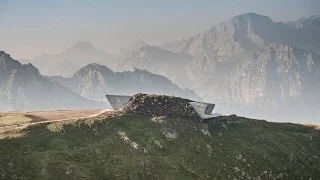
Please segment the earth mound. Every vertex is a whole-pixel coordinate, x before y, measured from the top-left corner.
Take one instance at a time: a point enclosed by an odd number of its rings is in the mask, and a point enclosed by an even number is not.
[[[129,103],[122,109],[125,114],[134,114],[152,116],[152,117],[157,116],[165,116],[175,118],[181,118],[197,120],[201,120],[199,116],[194,109],[189,103],[191,100],[181,98],[172,96],[145,94],[140,93],[133,96]]]

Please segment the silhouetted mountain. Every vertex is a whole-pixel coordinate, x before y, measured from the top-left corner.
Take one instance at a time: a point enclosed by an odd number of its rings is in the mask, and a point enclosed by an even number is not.
[[[65,77],[69,76],[75,71],[81,67],[91,63],[98,63],[106,65],[109,67],[114,68],[116,61],[116,57],[105,52],[95,49],[93,45],[89,42],[82,41],[78,41],[78,42],[60,54],[56,54],[48,55],[49,54],[39,56],[32,60],[28,60],[24,59],[20,62],[25,63],[31,63],[38,68],[41,74],[50,76],[57,75]]]
[[[56,77],[51,77],[51,81],[57,81],[63,85],[71,89],[75,92],[82,96],[92,100],[102,101],[105,100],[105,95],[109,94],[132,95],[138,93],[147,93],[158,94],[173,95],[200,101],[203,100],[192,91],[187,89],[183,90],[166,78],[162,76],[150,73],[149,71],[135,69],[134,71],[114,72],[110,69],[108,67],[97,64],[90,64],[75,72],[72,76],[68,78]]]
[[[85,108],[91,108],[104,107],[103,103],[91,101],[78,95],[69,89],[55,82],[53,82],[39,74],[39,70],[31,64],[23,65],[19,62],[12,59],[9,55],[2,51],[0,51],[0,111],[34,110],[64,109]]]

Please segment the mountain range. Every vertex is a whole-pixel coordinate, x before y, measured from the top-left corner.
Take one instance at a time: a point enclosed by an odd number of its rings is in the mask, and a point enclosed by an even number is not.
[[[313,101],[309,103],[310,99],[318,96],[316,92],[320,90],[319,66],[320,40],[320,32],[317,28],[320,19],[313,16],[302,21],[302,25],[308,21],[309,26],[292,27],[294,23],[299,25],[300,21],[288,23],[274,22],[271,18],[253,13],[246,13],[217,24],[203,33],[190,38],[166,43],[156,48],[144,47],[120,59],[116,71],[129,70],[137,67],[166,76],[182,87],[190,88],[206,100],[217,104],[226,113],[234,112],[251,117],[279,119],[293,120],[292,109],[296,109],[294,118],[297,122],[300,118],[314,119],[320,116],[313,107],[320,103]],[[175,58],[176,53],[188,56],[184,61],[180,61]],[[160,59],[156,57],[166,57]]]
[[[18,111],[37,110],[64,109],[87,108],[100,108],[105,107],[104,103],[89,100],[75,93],[69,89],[58,83],[51,81],[40,74],[37,68],[36,68],[31,64],[23,65],[19,62],[12,59],[9,55],[2,51],[0,51],[0,111]]]
[[[53,76],[53,77],[41,75],[38,69],[31,64],[23,64],[13,59],[9,55],[0,50],[0,111],[19,111],[40,110],[63,109],[96,108],[105,108],[109,105],[105,102],[105,94],[114,94],[131,95],[140,92],[158,94],[162,94],[179,96],[199,101],[204,101],[192,91],[187,89],[183,90],[166,78],[162,76],[151,73],[144,70],[136,70],[132,72],[114,72],[106,66],[92,63],[80,69],[67,79],[60,76]]]
[[[49,76],[57,75],[65,77],[72,75],[72,73],[84,66],[91,63],[98,63],[109,67],[114,68],[116,61],[116,57],[105,52],[97,49],[90,42],[82,41],[78,41],[73,45],[69,48],[64,51],[60,54],[44,54],[37,57],[32,60],[24,59],[19,60],[23,64],[32,63],[35,67],[39,69],[41,74]]]
[[[138,77],[149,72],[163,76],[173,81],[162,86],[172,87],[171,83],[176,83],[179,87],[193,90],[195,94],[185,96],[199,98],[216,104],[224,114],[237,113],[241,115],[258,118],[270,118],[276,120],[298,121],[302,118],[312,120],[319,118],[320,114],[314,108],[320,104],[315,99],[320,96],[316,93],[320,90],[319,65],[320,44],[319,15],[288,22],[275,22],[269,17],[252,13],[246,13],[232,18],[216,25],[202,33],[189,38],[168,42],[158,46],[150,45],[139,39],[116,55],[111,55],[98,50],[89,42],[80,41],[59,55],[42,55],[31,61],[43,74],[69,88],[74,92],[92,100],[100,100],[105,92],[117,92],[124,87],[128,88],[127,93],[135,93],[147,88]],[[133,80],[142,87],[131,84],[127,86],[117,85],[113,82],[126,81],[122,76],[134,76]],[[169,94],[176,94],[175,91],[160,91]],[[24,59],[20,62],[29,62]],[[116,85],[116,91],[112,89]],[[148,91],[144,93],[153,93]]]
[[[134,71],[116,72],[113,71],[107,67],[99,64],[92,63],[76,71],[73,75],[68,78],[64,78],[59,76],[50,77],[51,81],[56,81],[72,90],[76,93],[82,96],[91,100],[100,101],[105,100],[105,94],[132,95],[138,93],[146,93],[157,94],[172,95],[186,98],[191,99],[197,101],[204,101],[192,91],[188,89],[181,90],[176,84],[174,84],[168,79],[160,75],[154,74],[144,70],[135,69]]]
[[[299,29],[300,28],[307,28],[316,30],[320,30],[320,15],[313,15],[315,16],[311,16],[308,18],[300,18],[299,20],[295,21],[290,21],[285,24],[289,25],[291,27]]]

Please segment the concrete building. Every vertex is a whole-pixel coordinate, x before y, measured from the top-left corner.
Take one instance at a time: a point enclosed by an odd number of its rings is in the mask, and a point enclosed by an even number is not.
[[[189,103],[194,109],[200,117],[202,119],[207,119],[215,117],[216,116],[212,114],[212,112],[215,106],[215,104],[211,104],[202,102],[189,102]]]
[[[195,111],[199,116],[199,117],[204,120],[219,116],[216,114],[212,114],[215,104],[213,104],[202,102],[198,102],[192,101],[188,103],[193,107]],[[114,95],[106,95],[106,97],[108,100],[113,109],[118,110],[125,106],[128,102],[129,103],[132,97],[133,96]]]
[[[125,106],[130,100],[131,100],[132,96],[114,95],[106,95],[106,97],[108,100],[110,104],[114,110],[118,110]]]

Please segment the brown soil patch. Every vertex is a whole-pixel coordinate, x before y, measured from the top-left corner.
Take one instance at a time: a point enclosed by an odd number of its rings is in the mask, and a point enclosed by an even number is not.
[[[101,112],[103,110],[101,109],[85,109],[81,110],[64,110],[46,111],[36,111],[28,112],[24,113],[25,116],[32,119],[31,123],[32,122],[37,122],[54,120],[69,119],[85,117],[97,114]]]

